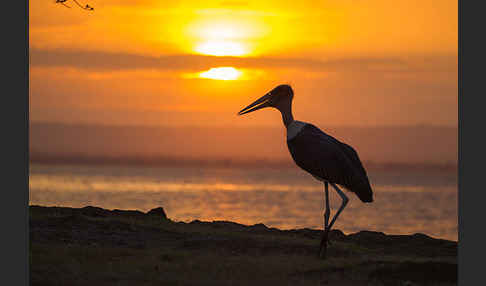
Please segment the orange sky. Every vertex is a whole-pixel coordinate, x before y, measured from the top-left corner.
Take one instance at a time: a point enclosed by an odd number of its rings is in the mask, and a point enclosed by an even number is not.
[[[30,1],[30,117],[32,121],[81,122],[112,124],[216,125],[281,125],[280,115],[275,111],[260,111],[241,119],[235,113],[279,83],[289,83],[295,88],[294,117],[321,125],[412,125],[416,124],[457,125],[457,1],[366,1],[362,0],[316,1],[172,1],[79,0],[95,8],[93,12],[81,10],[70,0],[66,2],[72,9],[55,4],[53,0]]]

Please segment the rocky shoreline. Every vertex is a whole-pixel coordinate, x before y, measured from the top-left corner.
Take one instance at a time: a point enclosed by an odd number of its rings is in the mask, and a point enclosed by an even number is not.
[[[331,243],[326,260],[319,259],[317,255],[321,231],[310,229],[280,230],[259,224],[249,226],[227,221],[204,222],[196,220],[189,223],[171,221],[161,206],[146,213],[135,210],[109,210],[90,206],[81,208],[30,206],[30,254],[31,285],[249,285],[439,285],[457,285],[457,242],[432,238],[424,234],[402,235],[389,235],[379,232],[363,231],[347,235],[338,230],[333,230],[330,234]]]

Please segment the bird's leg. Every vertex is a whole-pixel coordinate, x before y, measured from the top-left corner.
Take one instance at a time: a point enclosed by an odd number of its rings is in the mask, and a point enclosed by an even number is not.
[[[329,224],[330,210],[329,205],[328,186],[328,182],[326,181],[324,182],[325,188],[325,203],[326,209],[324,215],[324,226],[323,233],[320,244],[319,252],[319,256],[325,257],[327,250],[327,245],[329,229]],[[323,248],[324,246],[324,252],[323,250],[322,252]]]
[[[325,224],[325,228],[323,229],[328,229],[329,224],[330,212],[329,202],[328,187],[328,183],[326,180],[325,185],[325,201],[326,209],[324,215],[325,221],[324,219]]]
[[[331,241],[327,238],[331,228],[329,224],[330,212],[329,199],[328,188],[328,184],[329,184],[326,180],[325,185],[325,192],[326,206],[326,210],[324,215],[325,219],[325,229],[327,233],[326,234],[326,238],[327,244],[332,245]]]
[[[333,186],[337,192],[338,194],[342,199],[343,200],[341,205],[339,209],[336,213],[331,222],[328,228],[329,229],[331,228],[337,219],[339,215],[346,206],[349,200],[345,193],[340,190],[335,184],[331,183],[331,186]]]

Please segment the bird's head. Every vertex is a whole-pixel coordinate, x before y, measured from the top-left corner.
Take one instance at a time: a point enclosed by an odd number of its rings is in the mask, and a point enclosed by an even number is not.
[[[290,85],[285,84],[279,85],[251,104],[246,107],[239,112],[238,115],[242,115],[248,113],[267,107],[272,107],[277,109],[281,111],[285,110],[286,108],[290,108],[293,97],[293,91]]]

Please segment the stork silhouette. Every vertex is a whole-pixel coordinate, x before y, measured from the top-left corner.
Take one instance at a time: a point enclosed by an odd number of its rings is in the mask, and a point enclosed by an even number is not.
[[[346,195],[337,185],[341,186],[357,195],[362,202],[369,203],[373,201],[373,194],[367,174],[355,150],[350,146],[325,133],[312,124],[294,120],[292,112],[293,89],[288,85],[279,85],[269,92],[239,112],[238,115],[246,114],[267,107],[273,107],[280,111],[285,126],[287,130],[287,145],[292,158],[298,166],[309,173],[318,180],[323,182],[325,187],[325,200],[324,227],[319,249],[319,256],[325,258],[327,252],[328,234],[340,214],[346,206],[349,200]],[[341,205],[329,224],[330,213],[328,189],[329,183],[342,199]]]

